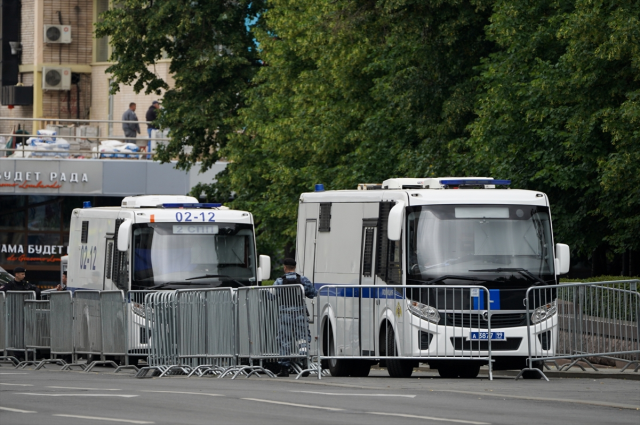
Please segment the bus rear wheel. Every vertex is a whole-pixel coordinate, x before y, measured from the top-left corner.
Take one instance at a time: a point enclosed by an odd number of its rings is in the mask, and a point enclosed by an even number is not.
[[[349,360],[343,359],[337,359],[330,358],[328,361],[328,367],[330,372],[332,376],[339,377],[345,377],[349,376],[350,372],[350,364]],[[329,356],[335,356],[336,349],[334,341],[332,336],[329,343]]]

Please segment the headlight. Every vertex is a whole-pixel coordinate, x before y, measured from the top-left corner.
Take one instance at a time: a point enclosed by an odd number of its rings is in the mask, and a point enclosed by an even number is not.
[[[535,324],[545,320],[556,314],[557,310],[557,305],[555,300],[554,302],[544,305],[540,307],[536,308],[532,314],[531,319],[532,324]]]
[[[420,318],[435,324],[439,323],[440,319],[439,313],[436,309],[432,307],[415,301],[411,301],[409,307],[409,311],[414,315]]]

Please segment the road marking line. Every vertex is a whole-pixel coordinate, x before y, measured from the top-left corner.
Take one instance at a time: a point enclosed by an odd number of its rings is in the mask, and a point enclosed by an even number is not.
[[[271,400],[256,399],[252,398],[244,398],[241,400],[253,401],[267,403],[282,405],[286,405],[291,406],[304,408],[315,409],[335,411],[344,411],[344,409],[336,408],[324,407],[308,405],[296,404],[292,403],[275,401]]]
[[[189,392],[169,391],[164,391],[146,390],[142,390],[142,392],[159,393],[181,394],[196,395],[216,396],[220,397],[224,397],[224,395],[218,394],[205,393],[195,392]]]
[[[73,418],[105,421],[120,422],[138,424],[153,424],[156,422],[146,421],[122,419],[100,417],[82,416],[78,415],[60,414],[53,414],[53,416]]]
[[[61,389],[65,389],[84,390],[90,390],[109,391],[122,391],[119,389],[112,389],[92,388],[88,388],[74,387],[54,386],[48,386],[47,388]]]
[[[0,383],[0,385],[15,386],[34,386],[31,384],[22,384],[6,383]]]
[[[435,389],[430,391],[447,392],[494,397],[503,397],[517,399],[550,402],[573,403],[591,405],[614,408],[621,408],[635,410],[640,410],[640,405],[634,405],[588,400],[565,399],[557,398],[550,398],[527,396],[522,396],[502,394],[456,390],[445,390]]]
[[[60,397],[116,397],[127,398],[138,397],[138,395],[131,395],[109,394],[90,394],[86,393],[80,394],[73,394],[51,393],[16,393],[14,394],[25,395],[39,396]]]
[[[391,413],[375,412],[367,412],[368,414],[388,416],[403,417],[410,418],[423,419],[435,421],[440,421],[460,423],[478,425],[491,425],[490,423],[473,421],[442,418],[423,416],[404,414]]]
[[[21,373],[6,373],[0,372],[0,375],[10,375],[25,374],[29,374],[25,372]]]
[[[5,407],[0,407],[0,410],[8,411],[12,412],[23,413],[36,413],[38,412],[18,409]]]
[[[305,391],[291,391],[289,392],[302,393],[316,394],[323,395],[348,396],[376,397],[394,397],[415,398],[417,395],[412,395],[390,394],[360,394],[338,393],[323,392]]]

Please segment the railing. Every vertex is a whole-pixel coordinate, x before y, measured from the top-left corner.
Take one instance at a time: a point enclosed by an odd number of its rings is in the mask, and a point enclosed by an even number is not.
[[[640,368],[640,296],[637,280],[564,284],[548,287],[530,287],[524,301],[527,313],[528,345],[528,367],[523,370],[518,377],[527,373],[537,374],[544,379],[548,380],[541,367],[542,362],[566,359],[571,361],[561,367],[556,365],[559,370],[567,370],[575,366],[585,369],[579,362],[583,362],[595,370],[598,370],[589,359],[600,357],[611,358],[628,363],[621,371],[635,364],[636,373]]]
[[[525,300],[526,327],[520,311],[515,322],[507,312],[490,309],[490,294],[486,288],[474,286],[367,286],[329,285],[319,289],[314,311],[307,316],[303,287],[299,285],[148,292],[131,290],[125,297],[121,291],[52,292],[48,301],[36,301],[34,292],[0,292],[0,331],[7,329],[1,360],[17,361],[5,355],[9,351],[27,354],[50,349],[52,358],[40,361],[36,369],[55,362],[67,370],[74,366],[85,367],[78,360],[81,355],[87,357],[86,372],[99,364],[116,364],[106,357],[123,357],[125,364],[117,368],[134,367],[129,360],[146,357],[148,365],[135,376],[144,378],[150,371],[165,376],[172,374],[230,376],[251,376],[260,372],[273,376],[268,367],[276,361],[302,375],[322,371],[323,364],[335,376],[367,376],[372,363],[385,363],[391,377],[409,376],[419,361],[426,361],[444,377],[475,377],[482,364],[489,365],[488,374],[492,377],[492,360],[503,350],[529,360],[521,375],[546,378],[541,369],[544,361],[570,360],[560,371],[589,362],[595,357],[612,357],[640,370],[640,296],[636,281],[580,284],[538,286],[528,289]],[[317,344],[310,346],[309,321],[312,317],[316,326]],[[60,356],[72,357],[73,363],[67,364]]]
[[[81,157],[115,159],[145,157],[150,160],[155,154],[155,143],[166,143],[172,139],[165,137],[159,137],[157,132],[148,138],[146,131],[133,138],[122,135],[114,135],[100,136],[100,128],[96,127],[96,134],[57,134],[53,136],[48,135],[0,133],[0,141],[4,140],[4,143],[0,143],[0,157],[9,156],[17,152],[22,158],[29,157]],[[16,118],[0,117],[0,122],[13,122],[17,124],[34,123],[39,127],[64,123],[69,123],[74,126],[64,127],[66,133],[73,132],[77,133],[83,130],[82,126],[90,124],[113,124],[132,123],[131,121],[111,120],[54,119],[50,118]],[[59,138],[74,141],[84,142],[68,149],[57,149],[53,148],[39,149],[33,146],[22,146],[8,149],[5,145],[8,138],[15,138],[25,141],[31,137],[46,139]],[[149,141],[148,152],[120,151],[109,148],[102,152],[99,148],[99,141],[112,140],[123,142],[139,143],[141,141]],[[136,121],[140,125],[151,124],[146,121]],[[37,130],[44,130],[44,127]]]

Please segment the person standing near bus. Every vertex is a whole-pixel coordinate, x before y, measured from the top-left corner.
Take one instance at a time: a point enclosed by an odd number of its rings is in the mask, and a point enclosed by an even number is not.
[[[26,280],[26,269],[22,267],[16,267],[14,270],[14,280],[0,287],[0,291],[6,292],[9,291],[34,291],[36,295],[36,299],[40,300],[40,295],[41,291],[37,286],[30,283]]]
[[[64,271],[62,274],[62,282],[56,286],[56,291],[62,291],[67,290],[67,271]]]
[[[286,303],[280,306],[279,325],[277,338],[280,345],[280,354],[283,355],[291,354],[291,345],[303,341],[307,341],[299,346],[299,350],[307,353],[310,348],[311,338],[307,316],[307,311],[303,301],[300,305],[296,305],[293,299]],[[274,286],[289,285],[302,285],[304,288],[304,293],[307,298],[314,298],[317,294],[317,290],[311,281],[307,278],[296,273],[296,263],[294,259],[286,257],[283,261],[284,271],[286,273],[275,281]],[[277,377],[288,377],[291,360],[290,358],[282,357],[279,362],[280,370]]]

